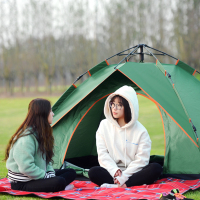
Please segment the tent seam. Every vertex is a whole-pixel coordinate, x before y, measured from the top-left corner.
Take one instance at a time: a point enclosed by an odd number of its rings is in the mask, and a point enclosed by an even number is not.
[[[174,91],[178,98],[185,113],[189,121],[190,121],[190,118],[188,113],[183,102],[182,101],[178,92],[176,88],[174,83],[171,78],[171,74],[170,77],[167,76],[168,77],[168,81],[169,81],[169,77],[170,79],[173,84],[172,84]],[[167,73],[168,75],[168,72],[167,72],[159,61],[157,58],[156,63],[156,67],[161,70],[161,72],[166,76],[166,71]],[[191,128],[195,137],[196,137],[196,138],[198,142],[198,136],[196,132],[194,130],[191,124],[190,122],[190,124]],[[179,60],[177,60],[178,62],[175,64],[177,65],[179,61]],[[162,67],[162,71],[161,69]],[[165,71],[163,71],[164,69]]]

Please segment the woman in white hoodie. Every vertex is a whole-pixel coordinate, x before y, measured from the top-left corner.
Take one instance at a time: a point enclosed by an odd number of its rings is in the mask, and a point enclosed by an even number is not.
[[[159,177],[162,171],[161,165],[154,163],[149,163],[151,147],[151,141],[147,131],[143,125],[138,120],[139,108],[137,96],[135,90],[129,86],[123,86],[113,93],[114,94],[109,95],[105,103],[104,112],[106,119],[102,120],[96,134],[96,140],[98,159],[100,166],[92,167],[89,172],[90,180],[100,186],[105,187],[128,187],[145,184],[151,184]]]

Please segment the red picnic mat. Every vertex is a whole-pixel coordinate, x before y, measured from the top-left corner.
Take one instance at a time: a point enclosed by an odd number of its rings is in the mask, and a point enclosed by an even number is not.
[[[58,197],[66,199],[95,199],[104,200],[111,199],[109,200],[116,199],[126,200],[133,199],[159,199],[161,193],[169,193],[173,189],[179,189],[180,193],[182,194],[189,190],[194,190],[200,187],[200,179],[194,180],[183,180],[171,178],[167,178],[156,181],[154,184],[148,185],[136,186],[128,188],[101,188],[89,181],[74,181],[71,183],[75,186],[73,190],[63,191],[52,193],[31,192],[27,192],[15,190],[11,190],[10,184],[7,178],[5,178],[0,180],[0,192],[7,193],[14,195],[28,195],[33,194],[42,198],[47,198]]]

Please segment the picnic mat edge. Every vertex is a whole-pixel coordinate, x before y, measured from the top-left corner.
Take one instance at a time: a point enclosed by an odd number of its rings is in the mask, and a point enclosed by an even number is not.
[[[76,180],[71,183],[75,186],[73,190],[62,191],[53,193],[35,192],[29,192],[14,190],[12,190],[9,182],[7,178],[2,178],[4,179],[0,179],[0,193],[7,193],[11,195],[22,196],[31,195],[35,195],[41,198],[49,198],[58,197],[66,199],[96,199],[100,200],[111,199],[109,200],[116,199],[126,200],[133,199],[159,199],[161,193],[169,193],[173,189],[179,189],[180,193],[183,194],[190,190],[197,190],[200,186],[200,179],[192,180],[184,180],[172,178],[165,178],[157,181],[153,184],[149,185],[134,186],[129,188],[101,188],[96,185],[90,181],[78,181]]]

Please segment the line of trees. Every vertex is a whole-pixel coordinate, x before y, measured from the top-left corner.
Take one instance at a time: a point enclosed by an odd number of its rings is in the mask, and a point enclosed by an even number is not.
[[[25,1],[19,0],[0,0],[0,87],[5,89],[2,91],[12,94],[15,86],[19,86],[22,93],[26,87],[34,86],[36,92],[41,84],[45,85],[47,91],[51,92],[53,85],[65,85],[70,84],[80,75],[106,58],[118,52],[140,43],[144,43],[174,56],[185,62],[198,70],[200,69],[200,0],[142,0],[138,1],[130,0],[70,0],[66,1],[62,0],[29,0]],[[160,58],[162,62],[168,62],[167,58]]]

